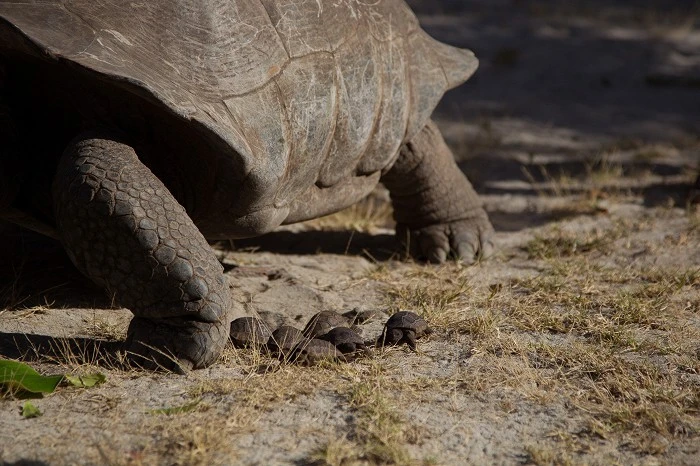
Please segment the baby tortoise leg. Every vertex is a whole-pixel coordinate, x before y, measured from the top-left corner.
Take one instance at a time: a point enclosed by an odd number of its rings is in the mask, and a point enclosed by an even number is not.
[[[474,189],[455,163],[452,153],[444,141],[436,125],[431,120],[424,129],[401,149],[398,159],[381,180],[389,190],[394,208],[394,217],[397,223],[397,235],[401,241],[407,241],[415,255],[435,263],[443,263],[450,254],[468,264],[492,254],[493,248],[492,238],[493,228]]]
[[[62,156],[53,185],[55,215],[63,243],[72,261],[89,278],[108,292],[118,305],[129,308],[135,316],[129,327],[126,348],[135,363],[149,369],[163,368],[178,371],[207,367],[215,362],[228,339],[232,310],[229,293],[221,266],[206,241],[186,213],[156,176],[140,162],[134,150],[125,144],[101,135],[85,135],[73,141]]]
[[[404,343],[408,345],[411,350],[417,352],[416,341],[417,340],[415,331],[408,329],[387,329],[379,338],[377,342],[377,346],[397,346]]]

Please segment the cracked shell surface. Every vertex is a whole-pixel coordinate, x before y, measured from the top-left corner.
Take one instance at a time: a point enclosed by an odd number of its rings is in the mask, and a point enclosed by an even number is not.
[[[206,168],[232,183],[224,189],[211,190],[211,183],[200,182],[212,211],[198,219],[197,225],[207,238],[222,239],[267,232],[284,222],[291,223],[333,212],[364,198],[377,184],[381,171],[394,163],[401,145],[420,131],[445,92],[465,81],[476,69],[478,62],[470,51],[442,44],[425,33],[404,0],[365,2],[325,0],[262,0],[232,1],[158,0],[134,3],[127,9],[120,3],[82,0],[27,2],[10,0],[0,2],[0,49],[56,67],[68,76],[92,82],[98,79],[114,88],[116,100],[133,101],[140,95],[156,106],[163,118],[174,119],[186,134],[183,140],[205,140],[192,157],[203,163],[189,166]],[[129,194],[147,201],[152,192]],[[143,234],[146,247],[154,243],[150,234]],[[85,99],[89,108],[90,98],[76,91],[76,99]],[[221,218],[233,219],[231,224],[222,224]]]

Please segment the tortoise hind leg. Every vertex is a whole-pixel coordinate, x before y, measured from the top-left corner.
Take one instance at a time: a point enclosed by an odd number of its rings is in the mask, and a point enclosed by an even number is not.
[[[54,211],[64,246],[75,265],[86,275],[110,294],[118,305],[129,308],[135,316],[129,328],[126,348],[139,365],[149,368],[163,367],[172,370],[206,367],[214,362],[220,354],[228,338],[232,311],[229,292],[223,274],[223,270],[206,241],[186,213],[156,176],[141,163],[131,147],[108,137],[87,135],[73,141],[62,156],[53,185]]]
[[[488,257],[493,251],[492,235],[493,229],[474,189],[455,163],[452,153],[444,141],[437,126],[430,121],[410,142],[404,145],[395,163],[384,175],[381,180],[390,192],[397,224],[397,235],[401,241],[408,241],[414,254],[435,263],[443,263],[450,254],[466,263],[471,263],[478,259]]]

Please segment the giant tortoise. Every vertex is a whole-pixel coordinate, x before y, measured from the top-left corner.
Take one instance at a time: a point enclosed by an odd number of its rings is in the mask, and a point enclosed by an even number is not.
[[[99,0],[0,1],[0,217],[59,239],[76,267],[134,315],[125,345],[146,367],[201,368],[214,363],[227,340],[234,307],[222,269],[207,241],[258,236],[279,226],[332,213],[363,199],[380,181],[390,190],[399,234],[411,242],[425,259],[439,263],[451,254],[469,262],[490,252],[492,227],[472,187],[457,166],[430,115],[445,91],[464,82],[478,66],[471,51],[448,46],[427,36],[404,0],[153,0],[142,2],[110,2]]]

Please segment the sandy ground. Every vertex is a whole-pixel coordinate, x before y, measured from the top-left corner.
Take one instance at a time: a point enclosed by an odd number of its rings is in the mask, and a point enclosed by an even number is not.
[[[447,95],[435,115],[462,168],[481,193],[497,231],[498,255],[472,268],[453,264],[437,267],[414,263],[395,245],[386,193],[380,189],[361,206],[325,219],[282,229],[264,237],[216,246],[233,292],[249,314],[260,316],[271,325],[302,325],[318,310],[374,309],[387,315],[401,308],[422,313],[436,331],[412,353],[404,348],[381,351],[352,363],[308,368],[279,365],[262,354],[230,348],[212,368],[181,376],[119,370],[100,361],[124,334],[130,313],[114,308],[71,265],[58,244],[6,226],[0,269],[0,355],[29,362],[43,373],[106,373],[107,383],[92,389],[61,388],[34,403],[44,414],[31,420],[20,417],[20,399],[0,398],[0,461],[4,464],[441,464],[700,464],[700,212],[684,203],[700,161],[700,33],[696,2],[582,2],[474,1],[412,1],[425,28],[438,39],[474,49],[482,65],[471,82]],[[362,326],[363,337],[371,340],[381,331],[382,318]],[[181,408],[178,413],[158,413],[162,408]]]

